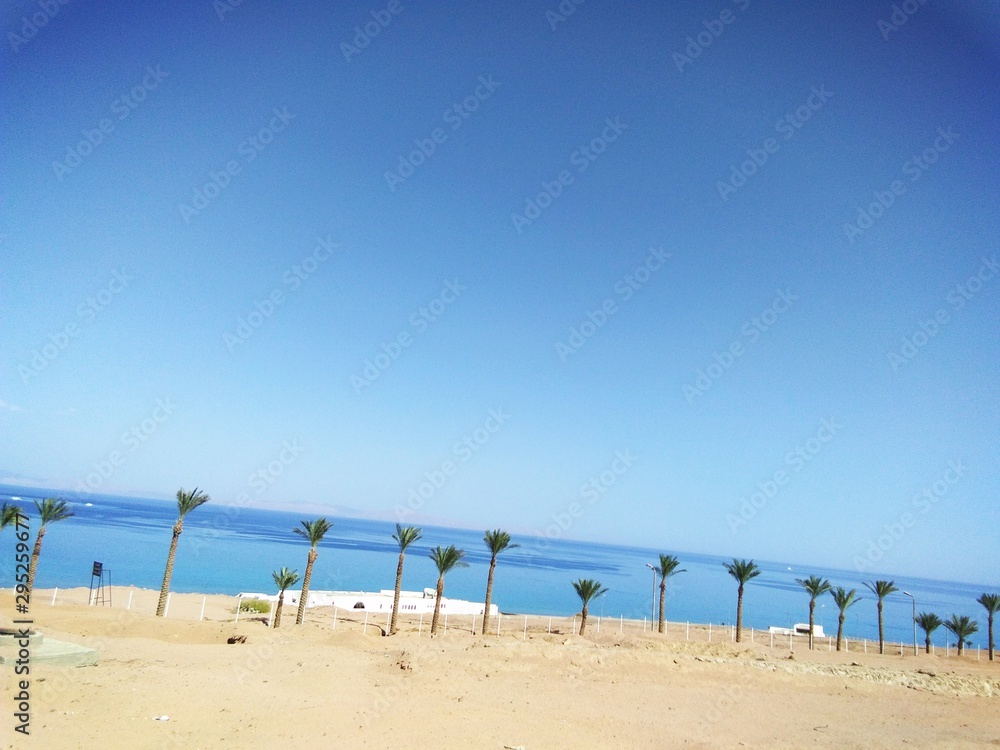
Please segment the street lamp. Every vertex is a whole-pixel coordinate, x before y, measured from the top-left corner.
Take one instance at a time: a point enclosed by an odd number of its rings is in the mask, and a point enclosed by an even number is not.
[[[916,621],[915,598],[910,592],[902,591],[903,594],[911,599],[912,608],[913,630],[913,640],[914,656],[918,655],[917,638],[916,630],[917,628]]]
[[[653,572],[652,581],[651,610],[651,615],[650,619],[651,625],[655,618],[655,609],[656,587],[656,579],[657,569],[652,565],[646,562],[646,567],[650,569]]]

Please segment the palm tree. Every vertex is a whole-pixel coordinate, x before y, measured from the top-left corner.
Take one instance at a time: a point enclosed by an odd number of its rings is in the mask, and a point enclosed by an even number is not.
[[[48,498],[39,503],[36,499],[35,504],[39,514],[41,524],[38,530],[29,566],[27,588],[29,596],[33,588],[38,562],[47,525],[70,518],[75,514],[69,510],[65,501],[53,498]]]
[[[18,507],[4,502],[0,511],[0,530],[8,526],[15,526],[20,515],[20,511]]]
[[[318,555],[316,547],[333,525],[324,517],[310,521],[301,521],[301,528],[297,527],[292,529],[294,533],[306,539],[311,545],[307,561],[296,619],[296,625],[300,625],[303,621],[308,595],[313,565]]]
[[[829,580],[813,575],[806,579],[796,579],[796,582],[804,588],[810,594],[809,613],[809,648],[814,649],[814,612],[817,598],[824,593],[830,591],[832,587]]]
[[[183,530],[184,519],[187,514],[211,499],[206,493],[199,493],[197,486],[193,491],[187,492],[182,488],[177,491],[176,497],[178,512],[178,518],[173,527],[172,531],[173,535],[169,551],[156,612],[156,616],[162,617],[165,611],[179,538]]]
[[[658,622],[659,628],[658,633],[665,633],[665,603],[666,579],[681,572],[687,572],[683,569],[678,569],[679,561],[674,555],[666,555],[661,553],[659,556],[659,565],[655,570],[661,576],[659,603]]]
[[[484,540],[491,554],[484,605],[484,614],[481,633],[485,635],[488,631],[494,576],[498,555],[505,550],[519,547],[519,544],[511,543],[510,533],[498,529],[491,531],[485,531]]]
[[[885,639],[884,634],[883,609],[883,599],[887,596],[899,590],[898,588],[894,586],[894,581],[877,580],[862,583],[877,596],[878,623],[879,641],[879,653],[884,654]]]
[[[396,573],[395,587],[389,635],[394,635],[397,631],[397,619],[403,572],[405,551],[412,544],[421,538],[421,529],[411,526],[403,527],[397,522],[396,532],[393,536],[399,547],[399,556]]]
[[[925,632],[925,653],[931,654],[931,636],[934,631],[943,624],[940,618],[935,613],[921,612],[914,618],[916,623]]]
[[[580,637],[584,635],[588,616],[588,606],[590,601],[595,598],[604,594],[608,589],[603,587],[599,581],[588,579],[580,579],[572,582],[573,587],[580,598],[582,602],[581,624],[579,633]]]
[[[978,624],[968,616],[960,616],[953,614],[951,619],[943,622],[943,626],[948,630],[954,634],[958,642],[958,657],[963,655],[966,640],[978,631]]]
[[[989,660],[994,662],[994,633],[993,628],[994,620],[994,616],[1000,609],[1000,594],[995,593],[991,594],[984,593],[976,600],[987,610],[988,616],[988,644]]]
[[[846,590],[842,587],[838,587],[830,591],[830,592],[839,610],[838,626],[836,646],[837,652],[841,651],[844,624],[846,616],[846,610],[858,601],[856,589]]]
[[[468,567],[468,563],[463,561],[465,554],[464,550],[457,549],[453,544],[445,548],[438,546],[431,550],[430,556],[438,570],[439,574],[436,591],[435,606],[432,620],[431,631],[432,636],[436,634],[440,613],[441,602],[444,594],[444,578],[447,572],[457,567]]]
[[[722,563],[728,572],[738,583],[738,599],[736,621],[736,632],[735,641],[740,643],[742,631],[742,613],[744,589],[745,584],[750,580],[758,576],[761,572],[753,560],[739,560],[735,559],[730,563]]]
[[[285,590],[298,582],[299,578],[297,571],[290,570],[286,567],[283,567],[278,570],[272,572],[272,576],[279,589],[279,597],[277,602],[273,627],[276,628],[280,627],[281,617],[284,599]]]

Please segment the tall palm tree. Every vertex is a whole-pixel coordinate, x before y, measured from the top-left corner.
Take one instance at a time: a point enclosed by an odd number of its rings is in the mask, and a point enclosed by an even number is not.
[[[962,656],[964,651],[965,641],[975,633],[978,632],[978,623],[967,616],[960,616],[953,614],[950,620],[943,621],[943,626],[948,630],[954,634],[958,642],[958,656]]]
[[[288,588],[295,585],[299,579],[299,574],[295,571],[290,570],[286,567],[283,567],[278,570],[272,572],[272,576],[279,589],[279,595],[276,607],[273,629],[280,627],[281,617],[284,599],[285,591]]]
[[[488,631],[494,576],[498,555],[505,550],[519,547],[519,544],[511,543],[510,533],[497,529],[492,531],[485,530],[484,541],[491,553],[491,557],[484,603],[484,614],[481,633],[485,635]]]
[[[572,582],[573,587],[580,598],[582,603],[581,622],[579,635],[584,636],[588,615],[588,606],[590,601],[604,594],[609,589],[602,587],[601,582],[591,579],[581,579]]]
[[[750,580],[760,575],[761,571],[753,560],[740,560],[735,559],[730,563],[722,563],[728,572],[738,583],[738,598],[735,642],[740,642],[742,631],[742,613],[744,589],[745,584]]]
[[[925,653],[931,654],[931,636],[934,631],[944,623],[935,613],[921,612],[914,618],[916,624],[925,632]]]
[[[393,536],[399,547],[399,555],[396,573],[395,587],[389,635],[394,635],[397,631],[397,619],[404,564],[405,551],[412,544],[421,538],[421,529],[411,526],[403,527],[397,522],[396,532]]]
[[[430,555],[439,573],[436,590],[435,606],[432,620],[431,631],[432,636],[436,634],[440,613],[441,602],[444,594],[444,577],[451,570],[458,567],[468,567],[468,563],[463,560],[465,554],[464,550],[457,549],[453,544],[445,548],[438,546],[431,550]]]
[[[837,652],[841,651],[843,634],[843,630],[847,609],[849,608],[859,600],[856,589],[846,590],[842,587],[838,587],[830,591],[830,592],[839,610],[838,626],[836,646]]]
[[[187,492],[182,488],[177,491],[176,497],[178,512],[178,517],[172,529],[172,539],[170,547],[155,616],[162,617],[165,611],[179,538],[183,530],[184,519],[187,514],[210,500],[209,496],[205,493],[199,493],[197,486],[192,492]]]
[[[829,580],[821,578],[812,574],[808,579],[796,579],[796,582],[804,588],[810,594],[809,613],[809,648],[814,649],[814,612],[817,598],[824,593],[830,591],[832,587]]]
[[[655,571],[661,576],[659,601],[658,622],[658,633],[665,633],[665,603],[666,579],[682,572],[687,572],[683,569],[678,569],[679,561],[677,557],[672,555],[666,555],[661,553],[659,556],[659,564]]]
[[[8,526],[16,526],[17,519],[20,515],[20,511],[17,506],[4,502],[0,511],[0,530]]]
[[[984,593],[976,600],[987,610],[988,616],[988,644],[989,660],[994,662],[994,632],[993,628],[994,622],[994,616],[1000,609],[1000,594],[993,593],[993,594]]]
[[[296,625],[300,625],[303,621],[308,595],[313,565],[318,555],[316,547],[333,525],[324,517],[310,521],[301,521],[301,528],[297,527],[292,529],[294,533],[306,539],[310,544],[310,550],[308,554],[306,566],[296,619]]]
[[[877,596],[878,625],[879,639],[879,653],[884,655],[885,640],[884,633],[883,610],[883,599],[887,596],[899,590],[898,588],[894,586],[894,581],[877,580],[862,583]]]
[[[39,503],[36,499],[35,504],[40,517],[40,526],[38,530],[29,566],[27,587],[29,596],[34,584],[38,561],[41,551],[43,538],[48,524],[68,519],[74,515],[69,509],[65,501],[53,498],[48,498]]]

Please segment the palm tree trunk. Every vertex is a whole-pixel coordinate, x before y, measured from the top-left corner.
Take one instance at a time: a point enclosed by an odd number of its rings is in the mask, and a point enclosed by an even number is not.
[[[182,522],[179,518],[173,528],[173,534],[168,556],[157,607],[156,616],[160,617],[164,616],[175,560],[179,537],[183,528]]]
[[[883,603],[881,597],[877,604],[878,614],[879,649],[880,655],[884,655],[884,634],[883,611]]]
[[[842,639],[843,629],[845,618],[845,613],[841,612],[839,616],[838,623],[838,629],[837,636],[836,649],[838,652],[841,651],[842,643]]]
[[[931,651],[931,638],[930,633],[926,633],[925,642],[925,653],[930,655]]]
[[[33,588],[38,561],[42,546],[42,542],[46,529],[44,524],[40,526],[35,542],[29,565],[27,587],[27,591],[29,598]]]
[[[661,580],[659,601],[658,624],[658,633],[663,634],[665,630],[665,580]]]
[[[275,618],[273,627],[276,628],[280,627],[281,617],[283,604],[284,594],[284,589],[282,589],[279,594],[279,598],[277,604],[275,614]]]
[[[490,619],[490,610],[495,569],[496,565],[496,556],[492,555],[488,574],[488,578],[484,604],[484,611],[482,627],[482,634],[484,635],[488,632],[488,628]]]
[[[402,581],[404,562],[404,552],[401,551],[399,557],[397,566],[395,586],[393,603],[389,635],[394,635],[397,631],[397,620],[399,603]]]
[[[581,625],[580,628],[579,635],[584,636],[588,615],[588,609],[585,604],[582,609]]]
[[[810,600],[809,611],[809,649],[814,650],[814,618],[815,600],[814,598]]]
[[[993,629],[994,621],[994,616],[992,612],[990,612],[988,618],[988,647],[989,661],[994,661],[994,633]]]
[[[432,619],[431,632],[432,636],[436,634],[440,613],[441,600],[442,600],[444,588],[444,576],[440,575],[438,580],[436,590],[435,607]]]
[[[958,648],[957,655],[960,657],[964,654],[964,638],[960,637],[958,639]]]
[[[313,566],[314,562],[318,555],[314,547],[310,549],[307,559],[307,564],[304,575],[302,588],[296,618],[296,625],[302,624],[306,607]]]
[[[735,642],[740,642],[742,633],[742,605],[744,590],[743,584],[738,587],[738,599]]]

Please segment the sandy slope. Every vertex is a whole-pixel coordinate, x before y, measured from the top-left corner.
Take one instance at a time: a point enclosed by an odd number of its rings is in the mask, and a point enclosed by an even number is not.
[[[502,636],[479,637],[453,623],[445,637],[417,637],[415,620],[397,637],[381,638],[379,629],[339,616],[335,631],[332,612],[312,612],[306,625],[294,627],[294,610],[287,610],[282,627],[275,631],[252,619],[232,624],[231,597],[208,597],[205,622],[198,622],[202,596],[174,596],[168,620],[152,617],[155,592],[140,592],[132,611],[123,611],[123,592],[116,591],[115,608],[81,606],[85,592],[61,592],[62,604],[50,607],[44,593],[38,592],[31,616],[46,635],[100,648],[99,666],[73,669],[36,664],[33,669],[31,738],[13,733],[11,667],[3,667],[6,705],[0,715],[0,748],[386,748],[390,747],[497,748],[759,748],[1000,747],[1000,663],[954,658],[844,654],[798,649],[790,661],[787,645],[687,642],[676,627],[667,638],[605,622],[603,634],[569,635],[570,620],[557,619],[549,636],[547,618],[533,619],[527,641],[516,626]],[[0,595],[0,612],[12,612],[10,592]],[[246,644],[227,645],[228,635],[246,634]]]

